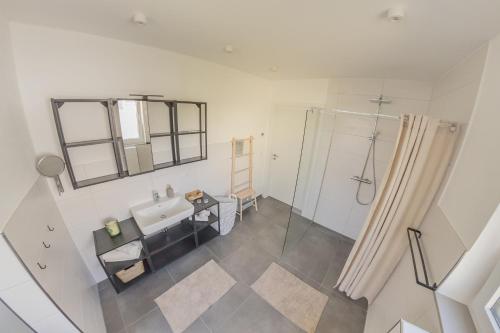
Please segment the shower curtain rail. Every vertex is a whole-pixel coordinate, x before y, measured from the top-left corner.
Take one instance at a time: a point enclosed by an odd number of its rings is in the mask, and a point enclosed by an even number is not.
[[[347,110],[339,109],[330,109],[313,107],[308,110],[315,111],[337,113],[347,114],[359,116],[374,117],[395,120],[400,120],[402,116],[406,118],[404,115],[400,116],[384,114],[368,113],[351,111]],[[456,122],[452,122],[440,120],[441,126],[448,127],[450,128],[450,131],[454,132],[457,128],[458,124]]]

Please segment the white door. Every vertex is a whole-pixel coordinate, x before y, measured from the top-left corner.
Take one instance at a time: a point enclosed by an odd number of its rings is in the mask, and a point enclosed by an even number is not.
[[[306,108],[294,106],[275,106],[271,121],[271,135],[270,154],[271,161],[270,166],[269,195],[274,198],[291,205],[292,201],[299,163],[304,128],[304,124],[306,113]]]

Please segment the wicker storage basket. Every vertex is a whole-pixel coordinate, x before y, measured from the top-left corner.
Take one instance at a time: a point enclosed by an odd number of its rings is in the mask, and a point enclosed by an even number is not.
[[[116,273],[116,275],[123,283],[127,283],[145,272],[143,261],[140,261],[135,264],[131,266]]]

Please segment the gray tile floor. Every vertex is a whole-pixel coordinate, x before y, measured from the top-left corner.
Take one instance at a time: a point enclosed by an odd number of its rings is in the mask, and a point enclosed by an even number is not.
[[[316,333],[363,333],[366,314],[366,304],[364,300],[353,301],[331,288],[339,274],[353,244],[351,240],[316,224],[310,224],[304,219],[298,216],[294,216],[291,223],[285,255],[281,256],[281,252],[286,233],[289,210],[289,206],[269,197],[259,201],[259,213],[252,208],[245,212],[243,222],[237,223],[230,234],[216,238],[138,282],[118,295],[108,281],[100,282],[99,289],[108,333],[130,333],[171,332],[167,322],[154,302],[155,298],[210,260],[214,260],[237,280],[237,284],[188,328],[185,333],[203,332],[224,333],[290,333],[303,331],[278,312],[251,289],[250,285],[257,280],[272,262],[277,263],[313,287],[328,295],[329,300],[324,310],[317,328]]]

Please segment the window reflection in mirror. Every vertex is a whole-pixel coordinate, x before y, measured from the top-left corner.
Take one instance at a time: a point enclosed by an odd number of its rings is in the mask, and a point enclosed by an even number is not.
[[[129,176],[154,170],[152,150],[150,139],[150,134],[148,114],[147,101],[129,100],[118,100],[118,114],[121,136],[123,144],[122,148],[124,153],[126,168]]]
[[[121,134],[125,145],[134,144],[147,143],[149,134],[147,115],[147,109],[146,102],[130,100],[118,100],[118,107],[121,131]]]

